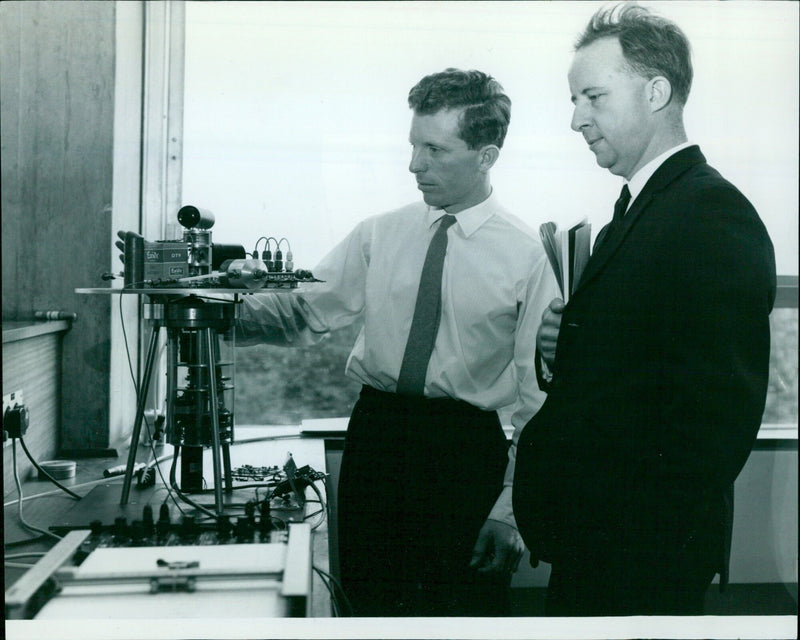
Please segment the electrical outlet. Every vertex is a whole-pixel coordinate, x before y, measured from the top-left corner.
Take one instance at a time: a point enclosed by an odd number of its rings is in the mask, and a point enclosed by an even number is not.
[[[2,415],[5,416],[7,410],[12,408],[16,405],[20,405],[24,404],[23,394],[23,390],[18,390],[3,396],[3,402]],[[4,435],[3,448],[11,445],[11,439],[6,439],[5,434],[5,428],[4,430]]]
[[[16,405],[20,405],[24,404],[23,394],[23,390],[19,390],[3,396],[3,416],[7,409],[11,409]]]

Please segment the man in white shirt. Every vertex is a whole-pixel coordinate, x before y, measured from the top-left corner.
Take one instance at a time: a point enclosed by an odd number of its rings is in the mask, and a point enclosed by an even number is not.
[[[535,382],[534,343],[541,314],[558,289],[537,234],[501,206],[491,188],[490,173],[499,156],[509,123],[511,103],[496,80],[481,72],[450,69],[424,77],[408,94],[413,113],[409,139],[412,149],[410,167],[425,200],[363,221],[313,269],[322,282],[297,295],[246,295],[236,326],[237,343],[310,344],[331,331],[354,322],[364,323],[347,363],[346,374],[365,385],[349,422],[338,494],[341,579],[356,616],[507,615],[510,578],[523,551],[510,503],[517,433],[543,402]],[[446,236],[446,251],[441,269],[440,302],[422,301],[423,265],[434,237]],[[409,337],[415,317],[432,303],[441,306],[430,355],[420,356],[420,348]],[[512,406],[515,433],[509,449],[496,410]],[[422,372],[408,374],[422,360]]]

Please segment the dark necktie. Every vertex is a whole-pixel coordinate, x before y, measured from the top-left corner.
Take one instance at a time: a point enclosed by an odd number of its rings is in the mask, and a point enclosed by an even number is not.
[[[626,183],[622,188],[618,199],[615,203],[613,217],[611,222],[605,230],[596,240],[595,245],[595,249],[603,244],[610,244],[611,239],[622,229],[624,216],[631,198],[631,194]]]
[[[631,198],[631,194],[627,184],[624,184],[622,188],[618,199],[615,204],[613,217],[612,220],[612,224],[619,225],[621,222],[625,214]]]
[[[423,396],[425,380],[429,361],[435,341],[441,315],[441,296],[443,264],[447,246],[447,230],[457,219],[452,215],[444,215],[429,245],[422,271],[413,318],[397,384],[397,393],[405,395]]]

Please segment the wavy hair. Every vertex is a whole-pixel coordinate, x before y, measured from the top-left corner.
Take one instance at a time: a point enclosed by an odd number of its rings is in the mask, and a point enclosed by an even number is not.
[[[448,67],[445,71],[426,76],[409,91],[408,104],[418,115],[430,115],[444,109],[463,109],[459,122],[459,135],[467,144],[469,149],[477,149],[488,144],[502,148],[510,120],[511,100],[504,92],[503,87],[491,76],[476,70],[465,71]]]
[[[631,71],[643,77],[650,79],[656,76],[664,76],[671,84],[674,96],[679,104],[684,105],[688,98],[692,83],[693,73],[690,44],[685,34],[676,24],[634,3],[623,3],[610,8],[601,9],[592,18],[584,31],[579,37],[574,47],[576,51],[601,38],[616,37],[619,41],[626,61]]]

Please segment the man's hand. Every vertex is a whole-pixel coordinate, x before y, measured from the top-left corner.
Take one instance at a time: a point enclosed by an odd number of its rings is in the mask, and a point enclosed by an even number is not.
[[[490,573],[495,574],[512,573],[516,571],[524,551],[524,545],[518,531],[513,527],[500,521],[488,519],[481,529],[473,551],[470,567],[477,569],[478,573]]]
[[[555,298],[550,303],[542,315],[542,320],[537,333],[536,342],[536,346],[540,353],[542,358],[548,367],[552,368],[555,356],[562,315],[565,305],[564,301],[559,298]]]

